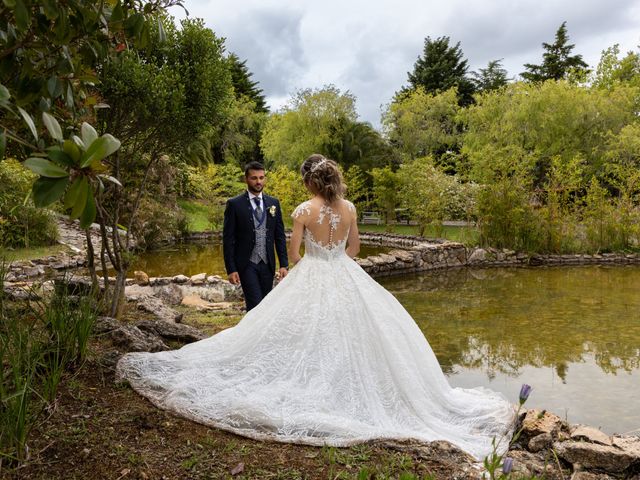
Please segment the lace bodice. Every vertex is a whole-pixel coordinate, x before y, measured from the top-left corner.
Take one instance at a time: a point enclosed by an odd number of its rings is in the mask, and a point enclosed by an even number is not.
[[[345,200],[341,200],[332,205],[314,203],[308,200],[297,206],[292,214],[292,218],[303,223],[305,228],[304,236],[305,246],[305,254],[313,257],[326,259],[344,255],[352,218],[355,213],[355,208],[351,202]]]

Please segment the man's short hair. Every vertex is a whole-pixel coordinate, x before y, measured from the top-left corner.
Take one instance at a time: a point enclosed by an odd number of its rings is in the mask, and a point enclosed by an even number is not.
[[[264,172],[265,168],[264,165],[257,161],[251,161],[245,165],[244,172],[245,176],[247,176],[250,169],[251,170],[263,170]]]

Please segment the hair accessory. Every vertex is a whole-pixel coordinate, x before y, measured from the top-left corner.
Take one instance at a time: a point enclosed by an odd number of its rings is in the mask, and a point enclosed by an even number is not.
[[[314,172],[317,170],[327,162],[326,158],[322,158],[322,159],[310,167],[310,172]]]

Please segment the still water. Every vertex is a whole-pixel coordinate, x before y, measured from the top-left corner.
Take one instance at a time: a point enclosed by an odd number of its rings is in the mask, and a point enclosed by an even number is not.
[[[182,274],[189,276],[201,273],[219,275],[226,278],[223,255],[222,245],[219,240],[213,240],[206,242],[195,242],[173,245],[169,248],[145,252],[136,257],[129,270],[129,275],[133,276],[135,270],[142,270],[151,277],[164,276],[171,276]],[[359,256],[363,258],[367,256],[388,252],[389,248],[385,247],[362,245]]]
[[[429,341],[452,385],[463,387],[482,385],[502,392],[515,403],[522,382],[532,385],[533,391],[526,406],[547,409],[574,423],[585,423],[599,427],[609,433],[640,433],[640,267],[588,267],[461,270],[378,279],[411,313]]]

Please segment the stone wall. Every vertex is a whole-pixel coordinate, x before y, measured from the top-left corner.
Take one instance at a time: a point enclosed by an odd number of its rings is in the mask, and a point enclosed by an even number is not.
[[[468,248],[459,243],[452,242],[428,240],[418,237],[404,237],[396,235],[378,234],[361,236],[363,242],[382,246],[397,247],[388,253],[355,259],[363,269],[373,276],[384,276],[458,267],[512,267],[566,265],[612,264],[640,264],[640,254],[632,253],[577,254],[555,255],[528,254],[507,249],[483,248],[476,247]]]

